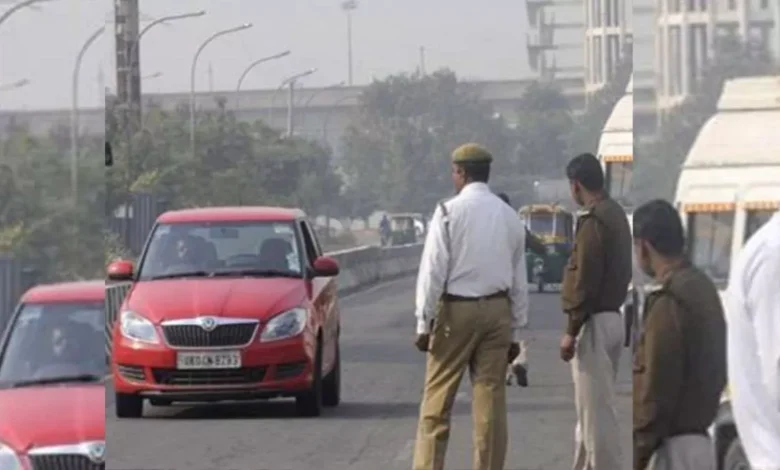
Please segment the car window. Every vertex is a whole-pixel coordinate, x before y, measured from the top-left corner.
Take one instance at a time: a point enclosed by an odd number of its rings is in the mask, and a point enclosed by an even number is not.
[[[22,306],[14,322],[10,325],[6,343],[0,352],[0,385],[24,381],[76,375],[91,375],[102,377],[108,373],[105,357],[105,334],[104,303],[73,303],[27,304]]]
[[[221,222],[219,223],[159,224],[154,230],[140,267],[139,279],[144,280],[194,272],[217,273],[222,274],[248,270],[282,272],[298,276],[302,272],[299,253],[299,248],[293,224],[289,222]]]
[[[312,235],[307,224],[303,222],[300,222],[300,227],[302,235],[304,248],[306,252],[309,262],[313,262],[318,256],[317,249]]]
[[[312,239],[314,249],[317,257],[324,255],[322,249],[316,230],[313,229],[312,225],[307,221],[305,224],[308,230],[308,232]],[[326,234],[328,229],[330,228],[326,228]]]

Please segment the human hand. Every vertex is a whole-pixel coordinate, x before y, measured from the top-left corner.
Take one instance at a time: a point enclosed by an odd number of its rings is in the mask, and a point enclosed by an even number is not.
[[[418,334],[415,341],[415,345],[420,352],[427,352],[429,348],[430,337],[429,334]]]
[[[576,339],[572,335],[566,334],[561,338],[560,345],[560,355],[562,360],[567,363],[574,357],[576,345]]]
[[[508,353],[508,360],[510,364],[517,358],[520,353],[520,347],[519,343],[515,342],[514,342],[510,344],[510,345]]]

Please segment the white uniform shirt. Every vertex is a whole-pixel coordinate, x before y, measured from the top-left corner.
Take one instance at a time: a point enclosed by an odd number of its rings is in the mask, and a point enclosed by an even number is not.
[[[780,470],[780,213],[777,213],[758,231],[750,239],[742,251],[729,281],[729,289],[727,295],[728,371],[731,405],[739,436],[751,465],[756,470]]]
[[[479,297],[493,294],[508,289],[511,304],[513,336],[517,342],[520,338],[519,331],[526,326],[528,319],[528,292],[525,250],[525,227],[513,209],[497,196],[483,183],[470,183],[454,198],[444,203],[448,213],[450,247],[448,252],[443,215],[438,205],[432,219],[422,255],[417,282],[416,303],[417,334],[429,333],[431,319],[435,319],[437,304],[443,293],[445,280],[447,284],[447,293],[467,297]]]

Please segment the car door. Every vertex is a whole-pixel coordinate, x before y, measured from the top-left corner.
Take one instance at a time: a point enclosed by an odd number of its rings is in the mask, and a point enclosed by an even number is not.
[[[322,328],[323,334],[323,364],[325,372],[330,371],[335,361],[336,345],[338,338],[338,319],[335,313],[336,293],[335,279],[328,277],[315,277],[311,280],[312,286],[312,296],[311,301],[313,312]],[[323,254],[315,234],[308,222],[303,220],[299,222],[308,264],[312,266],[315,260]]]

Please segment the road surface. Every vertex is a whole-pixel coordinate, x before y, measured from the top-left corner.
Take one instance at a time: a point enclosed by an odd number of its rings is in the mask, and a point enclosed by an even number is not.
[[[336,409],[326,410],[322,417],[310,419],[296,418],[291,402],[278,401],[258,404],[218,405],[195,407],[148,408],[144,420],[118,420],[114,417],[112,393],[110,389],[106,409],[107,470],[124,470],[409,470],[424,372],[424,356],[413,348],[413,279],[406,278],[342,299],[343,404]],[[574,415],[570,370],[558,357],[557,345],[564,319],[560,312],[558,294],[532,294],[530,320],[535,338],[530,351],[530,388],[512,387],[509,392],[510,447],[506,470],[569,470],[573,453]],[[453,427],[446,466],[447,470],[470,470],[471,448],[470,388],[466,374],[453,414]],[[627,352],[623,358],[618,390],[625,468],[630,470],[630,379],[629,359]]]

